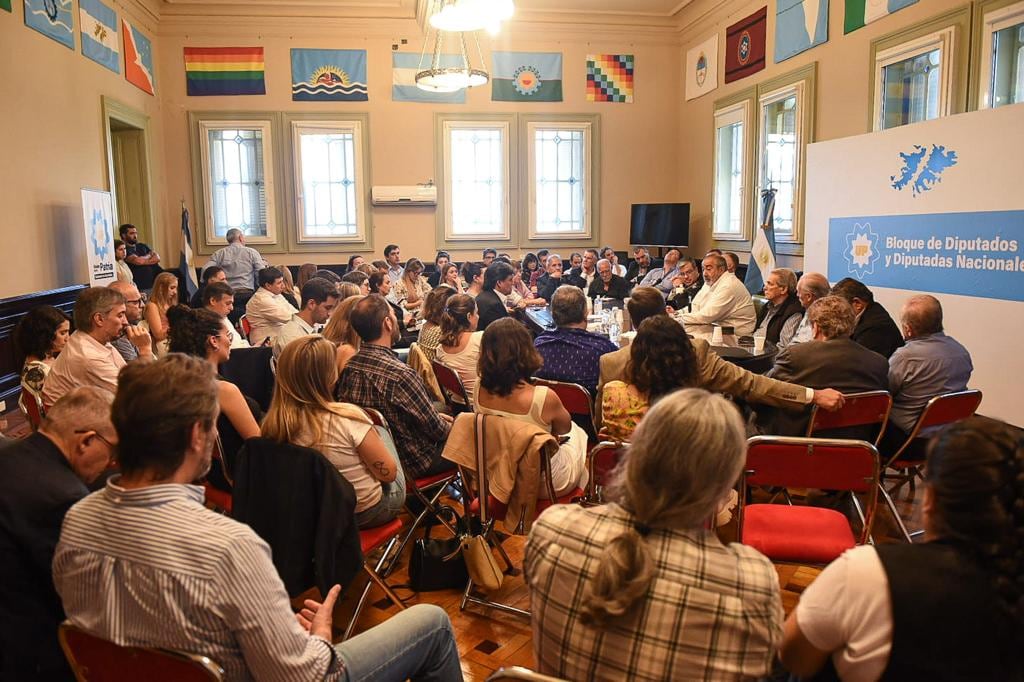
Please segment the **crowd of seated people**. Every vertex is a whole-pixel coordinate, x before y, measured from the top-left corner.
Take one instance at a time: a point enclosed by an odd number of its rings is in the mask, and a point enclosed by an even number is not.
[[[871,679],[941,665],[904,642],[978,641],[982,618],[992,616],[1001,628],[968,663],[980,678],[1019,678],[1020,596],[1008,559],[1021,551],[1021,436],[991,420],[973,420],[940,432],[929,451],[925,514],[928,544],[854,549],[832,564],[804,595],[783,629],[778,581],[769,561],[748,546],[723,544],[703,523],[728,502],[743,463],[745,428],[780,435],[803,435],[811,406],[836,410],[850,393],[888,389],[895,401],[882,456],[901,446],[930,397],[966,388],[973,369],[968,351],[944,332],[940,301],[924,294],[907,299],[895,322],[862,283],[847,278],[831,288],[824,275],[775,269],[765,281],[766,311],[759,318],[728,254],[709,253],[700,265],[671,249],[661,265],[642,247],[627,268],[607,249],[582,251],[575,265],[542,250],[516,261],[492,248],[460,266],[444,251],[435,256],[434,288],[418,258],[402,262],[398,245],[389,245],[381,263],[351,257],[344,275],[309,264],[300,268],[297,308],[285,301],[290,279],[277,267],[249,270],[256,286],[245,309],[256,346],[269,337],[276,375],[268,413],[218,372],[245,343],[230,317],[238,300],[222,265],[211,264],[190,308],[178,303],[178,278],[169,271],[153,276],[149,302],[129,280],[84,291],[74,305],[74,328],[57,308],[39,307],[23,317],[14,333],[26,396],[48,411],[38,431],[0,462],[10,492],[20,476],[47,476],[47,485],[4,496],[53,519],[34,556],[8,541],[5,593],[23,584],[21,600],[0,603],[5,615],[37,611],[26,631],[3,627],[3,678],[33,670],[69,675],[54,634],[62,618],[118,643],[141,643],[207,654],[236,678],[270,676],[328,680],[391,664],[400,676],[458,680],[461,675],[448,619],[436,609],[411,609],[360,635],[365,643],[410,641],[411,653],[383,661],[357,638],[331,648],[330,620],[336,589],[311,602],[294,618],[265,544],[246,527],[205,509],[198,481],[229,491],[232,465],[246,440],[255,437],[317,449],[356,491],[355,519],[360,529],[384,525],[402,513],[408,480],[453,469],[441,455],[453,420],[395,348],[409,340],[460,376],[474,412],[530,423],[559,439],[550,461],[556,496],[586,485],[588,439],[556,394],[533,378],[578,383],[590,392],[603,436],[632,444],[603,507],[554,506],[535,522],[524,561],[532,608],[536,664],[543,672],[571,679],[638,676],[667,679],[766,675],[780,659],[795,674],[810,675],[832,665],[844,679]],[[753,373],[718,355],[702,332],[714,325],[733,326],[738,334],[762,334],[780,349],[768,374]],[[624,348],[588,328],[588,297],[622,298],[636,337]],[[966,616],[951,633],[933,625],[939,614],[930,605],[943,583],[965,585],[954,606]],[[226,587],[151,594],[133,584],[165,584],[173,573],[196,584],[246,586],[255,603],[244,604]],[[535,335],[521,320],[524,306],[549,303],[554,328]],[[27,530],[0,504],[0,539]],[[113,461],[117,472],[100,492],[85,500],[88,487]],[[100,565],[134,567],[124,580],[112,581]],[[99,528],[126,528],[127,544],[94,532]],[[658,636],[674,623],[687,625],[683,641]],[[361,407],[382,412],[390,431],[378,429]],[[217,565],[187,560],[196,551],[221,559]],[[721,394],[743,401],[750,423]],[[203,636],[191,623],[200,623],[223,636]],[[922,585],[906,579],[932,570]],[[111,604],[128,619],[109,618]]]

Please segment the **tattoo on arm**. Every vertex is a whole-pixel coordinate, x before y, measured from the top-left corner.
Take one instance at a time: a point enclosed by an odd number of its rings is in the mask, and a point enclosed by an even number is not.
[[[389,470],[383,462],[378,461],[374,463],[374,467],[380,475],[385,477],[390,475]]]

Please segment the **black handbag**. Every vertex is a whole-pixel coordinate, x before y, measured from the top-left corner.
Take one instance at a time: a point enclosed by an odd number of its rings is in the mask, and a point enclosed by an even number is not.
[[[422,592],[465,587],[469,578],[462,552],[461,538],[464,534],[465,521],[449,506],[439,506],[438,514],[450,515],[454,526],[459,532],[458,537],[436,538],[428,537],[433,519],[428,519],[424,526],[425,530],[424,537],[417,539],[414,544],[409,565],[409,587],[416,592]]]

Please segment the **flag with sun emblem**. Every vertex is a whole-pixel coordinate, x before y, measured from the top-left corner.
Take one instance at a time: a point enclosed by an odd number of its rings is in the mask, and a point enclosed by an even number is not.
[[[726,52],[724,82],[729,83],[747,77],[765,68],[767,13],[767,6],[761,9],[727,28],[726,37]]]
[[[71,0],[24,0],[25,20],[26,25],[71,49],[75,47],[73,32],[73,6]]]
[[[99,0],[79,0],[79,5],[82,55],[102,65],[115,73],[120,73],[120,57],[117,26],[117,15],[112,9]]]
[[[292,101],[368,101],[367,78],[367,50],[331,50],[299,49],[291,49],[292,91]]]
[[[592,102],[608,102],[633,103],[634,56],[622,54],[598,54],[587,56],[586,64],[587,82],[586,99]]]
[[[539,102],[562,101],[562,53],[500,52],[492,52],[492,101]]]

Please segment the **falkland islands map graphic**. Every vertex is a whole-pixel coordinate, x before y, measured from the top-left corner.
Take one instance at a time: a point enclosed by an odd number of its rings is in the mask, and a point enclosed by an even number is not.
[[[901,191],[910,186],[914,198],[920,194],[934,188],[937,183],[941,182],[941,175],[946,169],[957,164],[957,153],[951,150],[947,151],[945,146],[932,144],[929,150],[926,146],[914,145],[913,151],[899,154],[903,165],[898,174],[890,176],[891,185],[896,191]]]

